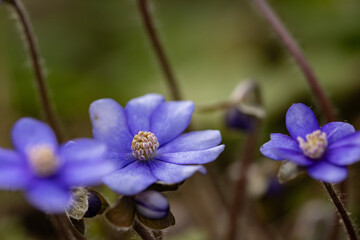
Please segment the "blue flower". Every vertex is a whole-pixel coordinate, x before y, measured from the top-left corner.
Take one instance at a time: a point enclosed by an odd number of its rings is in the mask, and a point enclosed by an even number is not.
[[[274,160],[288,160],[306,168],[308,173],[312,178],[326,182],[333,183],[337,183],[343,181],[346,177],[348,173],[346,165],[352,164],[360,159],[360,132],[356,132],[353,126],[347,123],[341,122],[332,122],[320,127],[314,114],[308,107],[298,102],[290,107],[286,115],[286,125],[291,137],[281,134],[271,134],[271,140],[263,145],[260,150],[263,155]]]
[[[103,143],[90,139],[81,139],[59,146],[54,133],[48,125],[40,121],[30,118],[22,118],[15,123],[11,133],[14,150],[0,148],[0,188],[10,190],[24,190],[28,201],[34,206],[41,210],[51,213],[58,213],[65,212],[72,200],[72,192],[71,188],[75,186],[86,186],[99,184],[104,175],[113,170],[111,165],[104,161],[106,151],[106,147]]]
[[[128,102],[125,109],[112,99],[101,99],[92,103],[90,107],[90,116],[93,127],[93,137],[104,142],[108,145],[108,158],[118,169],[104,178],[104,183],[117,193],[128,195],[134,195],[144,190],[152,184],[158,181],[169,183],[180,183],[198,171],[205,173],[205,168],[200,165],[215,160],[224,149],[224,145],[217,146],[221,141],[220,132],[215,130],[197,131],[179,135],[186,129],[190,122],[194,107],[193,103],[189,101],[175,101],[165,102],[164,97],[158,94],[150,94],[135,98]]]

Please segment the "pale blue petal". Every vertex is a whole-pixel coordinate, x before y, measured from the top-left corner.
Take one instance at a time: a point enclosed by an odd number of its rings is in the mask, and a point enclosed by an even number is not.
[[[330,147],[332,148],[343,147],[341,146],[346,146],[350,145],[351,146],[356,145],[360,147],[360,131],[358,131],[354,133],[341,138],[342,139],[338,139],[336,142],[332,143]]]
[[[325,161],[320,161],[307,169],[308,173],[312,178],[329,183],[338,183],[344,180],[347,176],[348,171],[346,167],[334,165]]]
[[[161,103],[165,101],[163,96],[159,94],[148,94],[143,96],[139,97],[133,99],[128,102],[125,108],[129,128],[131,132],[134,136],[138,134],[139,131],[150,131],[150,117],[152,113]]]
[[[194,108],[193,102],[189,101],[173,101],[171,102],[165,102],[158,106],[151,116],[150,125],[151,132],[154,133],[158,140],[160,145],[161,146],[169,142],[182,133],[187,127],[189,125]]]
[[[133,137],[130,133],[128,128],[126,116],[125,111],[117,102],[111,99],[99,99],[91,104],[89,109],[93,130],[93,134],[94,138],[105,143],[108,146],[109,150],[113,150],[119,152],[131,152],[131,144]]]
[[[156,153],[155,159],[159,159],[168,162],[178,164],[203,164],[208,163],[215,160],[220,154],[224,149],[225,145],[221,145],[209,149],[198,151],[179,152],[169,153]]]
[[[336,141],[344,137],[353,133],[355,133],[355,128],[350,124],[343,122],[331,122],[321,127],[321,131],[326,133],[327,137],[328,145],[330,145]]]
[[[286,116],[286,126],[292,138],[296,140],[298,136],[304,139],[305,139],[307,134],[311,133],[314,131],[319,129],[319,125],[314,113],[313,112],[310,108],[305,105],[301,103],[296,103],[298,104],[293,104],[288,110]]]
[[[164,153],[185,152],[192,151],[196,151],[203,150],[217,146],[221,141],[221,136],[220,131],[216,130],[207,130],[203,131],[195,131],[183,134],[179,136],[170,142],[158,149],[157,153],[161,154]]]
[[[55,151],[57,147],[58,143],[55,135],[51,128],[46,124],[38,120],[32,118],[26,117],[27,118],[22,118],[15,123],[11,133],[13,145],[16,150],[26,155],[30,148],[39,145],[45,145],[51,148]]]
[[[178,183],[183,181],[193,175],[194,173],[198,171],[204,174],[206,173],[206,169],[203,166],[199,165],[180,165],[164,162],[160,160],[152,159],[154,160],[149,161],[149,163],[151,170],[155,177],[164,182],[169,184],[174,183]]]
[[[12,150],[4,149],[0,148],[0,189],[13,190],[22,189],[26,187],[31,176],[31,173],[23,157],[19,154]]]
[[[59,213],[63,213],[69,206],[71,202],[71,195],[70,190],[63,187],[56,182],[50,180],[44,179],[41,179],[34,181],[32,185],[27,189],[26,196],[28,200],[32,205],[41,210],[45,212],[54,214]]]
[[[152,184],[156,182],[157,180],[153,175],[150,170],[149,165],[148,167],[147,161],[134,161],[125,167],[114,172],[105,177],[103,181],[106,185],[114,191],[120,194],[127,195],[134,195],[144,190]]]
[[[67,164],[76,163],[74,164],[81,163],[89,163],[93,162],[102,161],[105,159],[106,149],[107,149],[105,144],[101,142],[91,139],[87,139],[78,139],[77,140],[68,142],[62,146],[61,145],[60,152],[60,157],[64,159]]]

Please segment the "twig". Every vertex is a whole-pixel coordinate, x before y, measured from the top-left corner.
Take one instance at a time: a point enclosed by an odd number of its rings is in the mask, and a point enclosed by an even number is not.
[[[332,185],[328,183],[323,182],[323,184],[327,191],[331,199],[336,207],[339,214],[346,229],[346,231],[350,240],[357,240],[358,238],[356,232],[354,228],[351,220],[343,204],[336,193]]]
[[[328,98],[320,85],[318,80],[313,70],[304,55],[300,47],[281,21],[277,16],[268,3],[264,0],[252,0],[263,15],[277,34],[283,44],[289,52],[291,54],[302,71],[304,75],[316,97],[316,98],[324,112],[325,115],[328,122],[335,121],[335,115],[330,102]]]
[[[143,240],[157,240],[143,225],[136,220],[135,219],[133,226],[133,228]]]
[[[160,41],[152,20],[152,18],[149,11],[148,0],[138,0],[138,6],[141,17],[145,28],[152,45],[164,75],[166,79],[172,95],[175,100],[180,100],[182,99],[178,85],[176,81],[175,76],[172,69],[168,59],[167,58],[165,53],[164,48]]]
[[[35,42],[35,36],[32,30],[31,23],[24,6],[20,0],[5,0],[5,2],[9,3],[13,8],[17,16],[22,27],[23,32],[25,36],[25,40],[29,51],[29,55],[31,60],[35,76],[37,88],[44,113],[47,121],[55,132],[60,141],[64,140],[63,139],[63,135],[58,124],[54,109],[51,103],[49,92],[46,82],[45,75],[40,62],[40,57],[37,46]]]
[[[246,194],[245,193],[247,182],[247,178],[248,168],[250,164],[254,159],[257,151],[257,141],[259,133],[260,120],[257,119],[254,130],[250,132],[247,136],[245,140],[245,145],[243,154],[240,159],[241,163],[240,168],[239,178],[236,184],[235,191],[233,197],[229,214],[229,218],[228,222],[229,226],[226,237],[225,239],[230,240],[236,239],[236,232],[238,220],[239,215],[241,215],[245,201]]]

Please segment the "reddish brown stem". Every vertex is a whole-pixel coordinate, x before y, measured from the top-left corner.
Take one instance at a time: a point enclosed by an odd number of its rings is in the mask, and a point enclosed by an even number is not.
[[[172,95],[175,100],[180,100],[182,99],[179,88],[169,61],[166,56],[164,48],[160,41],[152,20],[149,9],[148,0],[138,0],[138,6],[145,29],[148,36],[150,40],[155,53],[164,75],[166,79]]]
[[[40,58],[33,31],[32,32],[31,22],[27,14],[26,10],[24,6],[20,0],[6,0],[13,8],[18,18],[24,34],[25,36],[25,41],[27,45],[35,76],[36,83],[43,111],[47,120],[47,121],[54,131],[59,139],[59,141],[63,141],[63,136],[55,114],[55,111],[51,103],[49,92],[46,82],[45,75],[40,62]]]
[[[264,0],[253,0],[253,1],[259,10],[266,19],[277,34],[283,44],[292,56],[302,71],[317,100],[321,107],[325,115],[328,122],[335,121],[335,115],[331,104],[328,98],[320,85],[318,80],[313,70],[304,55],[300,47],[281,21],[277,16],[268,3]]]

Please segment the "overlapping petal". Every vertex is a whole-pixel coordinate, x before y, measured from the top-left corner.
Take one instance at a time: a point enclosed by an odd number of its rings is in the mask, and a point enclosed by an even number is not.
[[[275,150],[280,148],[284,149],[288,149],[291,150],[295,152],[301,152],[299,148],[298,143],[290,137],[282,134],[275,133],[270,135],[271,140],[261,146],[260,151],[263,155],[269,158],[276,160],[284,160],[283,156],[279,155],[279,152]]]
[[[23,158],[19,154],[14,151],[0,148],[0,188],[3,189],[13,190],[22,189],[26,187],[31,176],[28,171],[28,167]]]
[[[151,117],[150,124],[150,128],[152,133],[154,133],[158,140],[160,145],[161,146],[167,143],[172,140],[176,137],[180,135],[187,127],[189,125],[194,108],[194,104],[190,101],[174,101],[170,102],[166,102],[159,105],[157,109],[153,113]]]
[[[203,166],[199,165],[181,165],[169,163],[162,161],[154,159],[148,162],[151,169],[151,171],[157,179],[158,179],[166,183],[178,183],[183,181],[191,176],[196,172],[198,171],[204,174],[206,173],[206,169]]]
[[[309,175],[315,179],[329,183],[338,183],[344,180],[346,177],[348,173],[347,168],[343,166],[339,166],[329,163],[325,161],[320,161],[315,164],[307,169]]]
[[[289,133],[293,139],[297,139],[297,137],[301,137],[301,138],[305,139],[307,134],[311,133],[314,131],[319,129],[319,125],[315,115],[312,110],[305,105],[301,103],[296,103],[298,104],[293,104],[288,110],[286,116],[286,126],[289,132]]]
[[[156,152],[160,154],[167,153],[173,153],[180,152],[197,151],[207,149],[217,146],[222,140],[221,136],[220,131],[216,130],[205,130],[203,131],[195,131],[183,134],[179,136],[170,142],[161,147],[161,148]]]
[[[156,158],[167,162],[178,164],[203,164],[208,163],[216,159],[219,155],[224,149],[225,145],[222,145],[203,150],[197,151],[180,152],[164,153],[160,153],[156,154]]]
[[[51,128],[46,124],[42,122],[32,118],[26,117],[27,118],[22,118],[15,123],[11,133],[12,141],[15,149],[20,152],[26,154],[29,149],[30,148],[37,145],[45,145],[52,148],[56,150],[58,143],[55,135]]]
[[[330,145],[336,141],[342,138],[355,132],[355,128],[350,124],[343,122],[331,122],[321,127],[321,131],[326,133],[327,137],[328,145]]]
[[[131,152],[131,142],[133,138],[129,131],[125,111],[117,102],[111,99],[99,99],[91,104],[89,109],[91,122],[93,127],[93,135],[95,139],[106,143],[110,150],[114,150],[122,152]]]
[[[105,177],[103,180],[106,185],[114,191],[120,194],[129,195],[134,195],[144,190],[152,184],[158,180],[153,175],[146,161],[134,161],[125,167],[116,171]]]
[[[27,189],[26,196],[29,202],[33,205],[45,212],[53,213],[53,214],[57,213],[61,213],[65,211],[65,210],[69,205],[71,201],[71,195],[70,190],[62,186],[57,182],[50,180],[42,179],[37,181],[33,181],[32,185]]]
[[[104,160],[106,152],[106,145],[98,141],[91,139],[87,139],[78,139],[75,141],[70,141],[60,148],[60,154],[62,158],[66,160],[67,164],[76,164],[80,163],[85,165],[87,163],[96,162]]]
[[[129,129],[134,137],[140,131],[150,131],[150,117],[153,112],[161,103],[165,101],[163,96],[159,94],[148,94],[143,96],[139,97],[133,99],[128,102],[125,108]]]
[[[358,145],[345,145],[347,146],[337,147],[330,147],[327,152],[326,157],[327,160],[332,163],[335,164],[343,166],[352,164],[360,160],[360,146]]]

